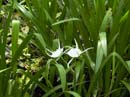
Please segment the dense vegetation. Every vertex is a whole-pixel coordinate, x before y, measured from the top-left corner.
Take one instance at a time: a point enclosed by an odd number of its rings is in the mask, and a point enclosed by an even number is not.
[[[0,97],[73,97],[71,96],[78,97],[129,97],[130,87],[130,38],[130,0],[0,0],[0,68]]]

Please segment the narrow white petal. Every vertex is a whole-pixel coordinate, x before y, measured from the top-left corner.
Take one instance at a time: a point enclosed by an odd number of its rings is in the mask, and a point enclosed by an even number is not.
[[[72,62],[74,58],[73,58],[67,63],[67,67],[68,69],[71,62]]]
[[[93,49],[93,47],[91,47],[86,49],[82,52],[82,53],[86,52],[91,49]]]
[[[74,38],[76,47],[78,50],[79,46],[78,48],[78,44],[76,40],[76,38],[75,40]]]

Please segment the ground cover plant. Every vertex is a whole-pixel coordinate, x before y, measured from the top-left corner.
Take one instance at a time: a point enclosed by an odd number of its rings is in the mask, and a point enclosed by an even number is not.
[[[0,0],[0,68],[0,97],[129,97],[130,95],[130,39],[129,41],[130,33],[130,0]]]

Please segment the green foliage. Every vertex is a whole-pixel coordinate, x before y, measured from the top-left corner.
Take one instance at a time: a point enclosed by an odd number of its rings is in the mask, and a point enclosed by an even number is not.
[[[130,34],[130,0],[20,0],[10,0],[7,4],[3,5],[1,0],[0,5],[0,16],[1,20],[0,27],[0,97],[68,97],[72,96],[77,97],[127,97],[129,96],[130,87],[129,83],[130,79],[130,44],[129,40]],[[25,33],[20,29],[25,27],[26,33]],[[37,88],[40,88],[37,94]]]

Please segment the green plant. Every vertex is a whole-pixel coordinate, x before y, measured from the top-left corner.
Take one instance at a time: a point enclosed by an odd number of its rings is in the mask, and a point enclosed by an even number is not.
[[[24,81],[26,81],[26,77],[22,80],[22,84],[20,81],[21,77],[17,75],[22,74],[26,75],[27,73],[25,71],[19,72],[18,66],[18,62],[19,58],[22,54],[23,49],[24,49],[32,37],[32,34],[30,34],[24,38],[22,43],[18,45],[19,36],[20,28],[20,24],[19,20],[13,20],[12,17],[14,10],[13,5],[14,3],[12,2],[10,2],[6,5],[2,5],[1,3],[1,17],[0,17],[2,20],[0,26],[1,31],[0,34],[0,97],[24,97],[25,93],[28,87],[25,87]],[[8,34],[10,33],[11,30],[11,47],[10,48],[10,44],[7,44],[10,40],[8,40],[9,38]],[[6,61],[10,61],[9,63]],[[12,27],[12,31],[11,29]],[[24,94],[22,94],[23,92]]]
[[[22,76],[25,76],[21,80],[22,84],[19,84],[22,88],[21,93],[21,97],[26,97],[27,94],[33,96],[48,97],[63,97],[61,96],[70,97],[72,95],[76,97],[115,97],[125,97],[129,96],[130,87],[129,82],[130,65],[129,58],[130,60],[129,53],[129,43],[130,31],[129,27],[130,23],[130,0],[66,0],[21,0],[23,1],[12,0],[10,7],[10,13],[7,19],[6,29],[2,28],[1,33],[1,39],[0,43],[2,46],[0,47],[1,63],[1,68],[0,66],[1,74],[1,78],[4,78],[2,74],[6,72],[8,76],[9,74],[13,75],[13,82],[9,75],[6,79],[5,83],[11,80],[10,85],[17,81],[16,72],[20,68],[17,68],[17,61],[22,54],[22,51],[28,42],[32,44],[38,48],[31,48],[36,51],[41,50],[42,56],[38,53],[40,58],[44,61],[42,64],[41,68],[34,73],[30,72],[31,66],[28,67],[27,70],[22,70]],[[12,57],[11,62],[9,68],[7,68],[5,56],[4,54],[5,52],[7,37],[7,33],[9,29],[11,19],[11,15],[14,9],[18,11],[25,20],[30,29],[30,31],[25,39],[23,39],[23,43],[18,46],[17,44],[18,38],[19,29],[13,29],[15,33],[12,34],[12,53]],[[35,90],[39,86],[43,93],[38,92],[35,96]],[[3,84],[5,86],[1,86],[4,79],[0,80],[1,91],[7,84]],[[86,51],[82,50],[87,49],[93,46],[93,49]],[[18,28],[18,23],[14,24],[14,28]],[[1,93],[2,97],[4,96],[3,92]],[[26,82],[26,86],[22,83]],[[16,89],[20,86],[16,85]],[[30,38],[32,40],[29,42]],[[18,47],[18,49],[15,48]]]

